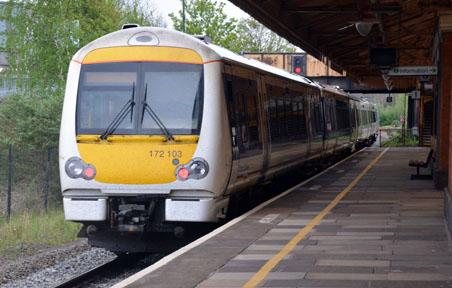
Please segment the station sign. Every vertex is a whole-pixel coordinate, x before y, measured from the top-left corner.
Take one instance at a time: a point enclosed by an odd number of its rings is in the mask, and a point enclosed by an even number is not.
[[[397,67],[393,67],[388,71],[388,75],[391,76],[413,76],[432,75],[437,75],[438,71],[438,70],[437,66],[399,66]]]

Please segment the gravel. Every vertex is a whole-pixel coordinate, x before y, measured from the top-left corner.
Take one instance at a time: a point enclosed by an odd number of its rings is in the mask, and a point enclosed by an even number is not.
[[[37,254],[13,261],[11,260],[4,263],[0,263],[0,287],[4,288],[15,287],[31,287],[35,288],[44,287],[49,287],[75,276],[110,260],[114,259],[116,255],[103,249],[90,247],[84,240],[79,240],[65,245],[45,250]]]
[[[127,267],[121,272],[111,272],[100,275],[95,278],[88,283],[84,283],[76,287],[85,288],[106,288],[111,287],[116,284],[149,266],[153,264],[165,256],[165,254],[151,254],[139,260],[133,265]]]

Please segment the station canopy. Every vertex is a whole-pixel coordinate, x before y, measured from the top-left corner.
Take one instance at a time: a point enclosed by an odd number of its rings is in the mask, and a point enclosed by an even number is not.
[[[431,66],[437,43],[434,43],[438,13],[452,13],[452,0],[394,0],[390,1],[380,0],[357,1],[293,0],[229,0],[270,29],[313,56],[331,66],[331,68],[339,72],[345,71],[348,77],[356,82],[369,85],[378,88],[384,88],[385,84],[382,75],[392,66]],[[416,87],[417,77],[407,76],[391,78],[393,88]]]

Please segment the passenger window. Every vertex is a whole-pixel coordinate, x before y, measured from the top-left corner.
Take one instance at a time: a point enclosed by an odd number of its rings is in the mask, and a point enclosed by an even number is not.
[[[257,81],[235,76],[234,75],[232,85],[232,93],[235,99],[238,110],[238,116],[240,139],[240,144],[252,144],[260,141],[257,107]]]
[[[318,95],[311,95],[311,102],[310,106],[311,110],[311,120],[312,130],[313,136],[320,136],[323,134],[322,131],[322,124],[321,126],[322,120],[321,109],[320,104],[320,100]]]
[[[350,113],[349,109],[348,102],[344,100],[336,100],[336,116],[338,129],[339,131],[348,130],[350,127]]]

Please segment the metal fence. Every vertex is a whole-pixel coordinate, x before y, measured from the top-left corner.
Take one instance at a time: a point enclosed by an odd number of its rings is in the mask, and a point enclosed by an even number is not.
[[[379,141],[380,147],[391,146],[413,146],[413,141],[417,142],[417,146],[419,146],[419,138],[413,134],[414,129],[408,128],[410,129],[404,128],[379,128]]]
[[[58,150],[54,149],[26,151],[15,150],[11,145],[8,151],[0,151],[0,216],[5,217],[9,220],[11,214],[22,212],[26,210],[33,211],[43,211],[49,208],[62,207],[62,200],[60,186],[58,160]]]

